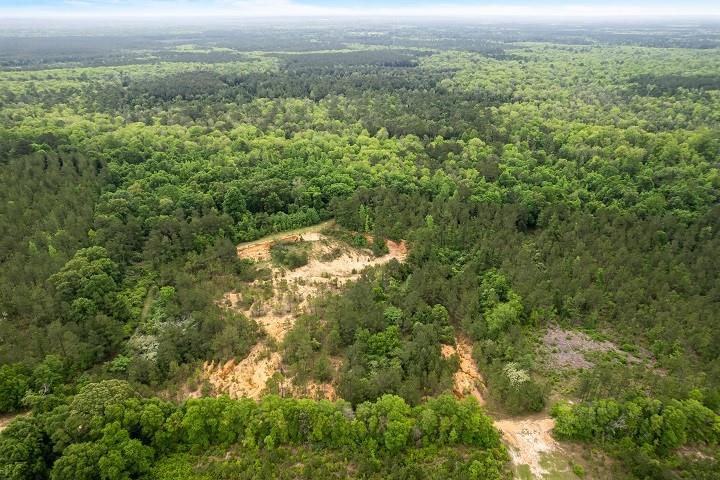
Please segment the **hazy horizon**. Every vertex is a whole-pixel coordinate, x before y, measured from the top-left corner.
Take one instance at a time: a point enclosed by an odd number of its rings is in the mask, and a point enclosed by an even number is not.
[[[458,18],[468,20],[515,20],[534,21],[550,19],[621,20],[661,19],[669,21],[693,19],[711,21],[720,19],[720,6],[717,2],[698,0],[688,2],[668,1],[653,2],[647,1],[634,2],[629,6],[627,2],[587,0],[578,2],[560,1],[547,1],[539,2],[517,1],[506,2],[490,1],[477,2],[458,0],[446,2],[396,0],[383,2],[374,0],[365,2],[314,0],[216,0],[209,2],[190,0],[175,2],[160,0],[143,1],[139,0],[120,1],[116,0],[45,0],[25,2],[6,0],[0,2],[0,17],[6,20],[42,18],[53,19],[86,19],[109,18],[138,19],[147,18],[182,19],[195,21],[213,19],[348,18],[358,17],[395,19],[400,18]]]

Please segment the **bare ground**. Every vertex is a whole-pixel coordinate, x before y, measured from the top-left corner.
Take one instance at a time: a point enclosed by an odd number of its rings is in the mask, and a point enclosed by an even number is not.
[[[368,251],[351,248],[323,235],[319,229],[277,236],[237,247],[239,256],[266,263],[270,257],[270,247],[275,240],[312,242],[310,259],[307,265],[290,271],[272,266],[272,297],[265,300],[259,299],[249,306],[243,305],[241,293],[230,292],[225,295],[226,306],[239,310],[256,320],[271,338],[280,343],[292,327],[297,316],[308,309],[312,298],[329,291],[337,291],[347,283],[359,279],[363,268],[386,263],[394,258],[402,262],[407,256],[406,244],[387,241],[389,253],[382,257],[373,257]],[[269,349],[264,341],[254,346],[249,355],[239,363],[231,360],[223,364],[207,363],[204,368],[204,375],[218,393],[224,393],[234,397],[260,398],[265,391],[268,382],[278,371],[282,372],[282,359],[279,353]],[[543,478],[550,474],[543,465],[543,459],[564,450],[550,435],[555,421],[544,413],[532,416],[497,420],[494,425],[501,431],[515,467],[527,465],[533,478]],[[455,345],[442,345],[442,354],[446,357],[458,354],[460,365],[454,376],[453,392],[458,397],[472,396],[484,405],[484,381],[472,357],[472,344],[467,338],[457,337]],[[563,365],[586,365],[582,352],[615,347],[609,342],[595,342],[585,335],[556,329],[547,331],[545,344],[561,353],[553,359]],[[334,385],[310,383],[302,387],[293,386],[291,379],[285,378],[279,387],[286,394],[299,397],[336,399]]]
[[[556,441],[551,434],[554,427],[554,420],[545,413],[541,413],[532,416],[498,419],[494,424],[502,433],[503,439],[507,446],[513,463],[516,469],[527,468],[525,474],[537,479],[548,478],[564,478],[553,464],[552,459],[561,458],[566,459],[576,457],[567,448]],[[589,369],[595,365],[585,358],[585,353],[614,351],[622,355],[630,362],[639,362],[639,359],[625,352],[620,351],[614,343],[607,341],[598,341],[581,332],[562,329],[556,326],[550,326],[543,338],[543,344],[548,353],[548,360],[551,367],[562,369]]]
[[[272,292],[271,298],[258,298],[249,305],[243,304],[242,293],[228,292],[224,297],[224,304],[230,308],[237,309],[256,321],[276,344],[280,344],[298,316],[307,311],[312,299],[327,292],[338,291],[348,282],[357,280],[365,268],[384,264],[394,259],[402,261],[407,257],[407,248],[404,242],[387,241],[389,253],[380,257],[374,257],[369,251],[353,248],[320,232],[332,224],[327,222],[314,227],[270,237],[238,246],[238,256],[266,263],[270,258],[270,248],[275,241],[302,241],[311,243],[308,263],[291,271],[268,263],[273,278],[268,283],[256,282],[250,287],[269,287]],[[223,364],[205,363],[202,375],[213,387],[217,393],[223,393],[235,398],[241,397],[260,398],[266,390],[269,380],[278,372],[282,373],[282,359],[279,353],[268,348],[267,342],[261,342],[254,346],[248,356],[239,362],[231,360]],[[284,378],[279,387],[285,394],[304,397],[334,399],[336,395],[334,385],[327,383],[319,384],[311,383],[301,387],[294,386],[290,379]]]
[[[545,414],[540,414],[528,417],[510,418],[498,420],[493,424],[501,431],[505,443],[511,456],[512,462],[516,468],[526,464],[532,476],[538,479],[543,478],[550,473],[542,466],[542,461],[545,457],[562,451],[561,446],[551,437],[551,432],[554,427],[554,420]],[[466,337],[456,337],[456,346],[448,345],[442,345],[442,355],[446,358],[457,354],[461,364],[454,376],[453,392],[459,399],[470,395],[476,398],[482,406],[486,403],[483,394],[485,388],[483,378],[472,356],[472,344]]]
[[[535,415],[498,419],[493,424],[500,430],[511,457],[517,476],[524,478],[528,475],[534,479],[553,478],[554,472],[548,471],[544,460],[558,454],[566,455],[563,449],[551,435],[555,421],[545,413]],[[585,358],[584,353],[591,351],[605,351],[615,348],[611,342],[597,342],[581,332],[567,331],[554,326],[549,328],[543,339],[543,344],[548,353],[549,365],[555,368],[570,369],[585,369],[592,368],[593,364]],[[524,476],[519,473],[521,468],[526,468]]]
[[[502,433],[513,463],[515,466],[527,465],[533,478],[542,478],[549,473],[545,469],[541,463],[544,456],[552,454],[561,450],[560,445],[551,437],[551,432],[554,427],[554,420],[543,413],[535,416],[497,420],[494,424]]]
[[[312,241],[317,241],[321,231],[334,225],[334,221],[328,221],[312,226],[275,234],[250,242],[241,243],[237,247],[237,253],[240,258],[245,258],[260,261],[266,261],[270,259],[270,248],[274,242],[283,241],[283,242]]]
[[[469,340],[463,337],[457,337],[455,346],[447,345],[442,345],[442,355],[446,358],[451,356],[457,354],[459,359],[460,364],[458,369],[454,375],[453,393],[459,398],[470,396],[475,397],[482,406],[486,403],[482,392],[484,389],[484,382],[482,377],[472,356],[472,345]]]
[[[543,344],[549,352],[550,365],[562,369],[589,369],[595,367],[593,363],[586,359],[584,354],[590,352],[601,352],[614,351],[621,355],[630,363],[637,363],[641,360],[626,352],[620,351],[614,343],[607,341],[598,341],[591,338],[583,332],[567,330],[562,329],[556,326],[550,326],[543,339]]]
[[[204,364],[203,372],[209,382],[214,388],[216,392],[226,394],[233,398],[249,397],[256,399],[260,398],[266,387],[268,381],[281,367],[281,358],[278,352],[270,352],[263,343],[258,343],[251,350],[247,357],[238,363],[233,358],[222,365],[211,362]]]

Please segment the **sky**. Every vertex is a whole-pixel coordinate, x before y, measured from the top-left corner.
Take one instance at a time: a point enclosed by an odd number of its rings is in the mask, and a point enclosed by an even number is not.
[[[578,1],[558,0],[492,0],[478,1],[456,0],[435,1],[423,0],[240,0],[18,0],[0,0],[0,18],[25,18],[40,17],[63,18],[104,17],[160,17],[164,18],[233,17],[288,17],[383,16],[486,18],[654,18],[681,19],[690,17],[708,19],[720,19],[720,0],[582,0]]]

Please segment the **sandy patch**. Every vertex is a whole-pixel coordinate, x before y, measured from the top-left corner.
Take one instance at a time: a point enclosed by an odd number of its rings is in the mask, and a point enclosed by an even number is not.
[[[203,370],[205,376],[216,392],[226,394],[233,398],[247,397],[257,399],[261,397],[266,387],[268,381],[273,374],[281,368],[281,358],[278,352],[269,352],[264,344],[258,343],[251,350],[247,357],[237,364],[234,358],[221,365],[214,362],[209,362],[204,365]]]
[[[252,245],[245,247],[237,247],[237,254],[239,258],[249,259],[257,261],[262,261],[270,259],[270,244],[258,244],[256,245]]]
[[[555,424],[553,419],[544,415],[512,419],[497,420],[494,424],[502,433],[513,463],[517,466],[524,465],[528,466],[533,477],[540,478],[549,473],[541,466],[541,461],[544,456],[561,450],[559,444],[550,436]]]
[[[273,293],[272,298],[265,300],[258,300],[243,309],[241,293],[229,292],[224,295],[225,304],[240,311],[260,324],[271,337],[280,342],[292,327],[297,316],[307,311],[312,299],[324,293],[339,291],[346,283],[358,280],[365,268],[382,265],[394,259],[402,261],[407,257],[407,248],[404,242],[399,243],[388,241],[389,254],[375,258],[369,251],[352,248],[317,232],[303,235],[303,241],[312,243],[308,263],[298,268],[290,270],[275,266],[270,266],[272,273],[271,288]],[[330,258],[331,253],[337,253]]]
[[[337,291],[347,283],[359,279],[363,270],[369,267],[382,265],[392,260],[404,261],[407,256],[406,242],[387,241],[388,254],[377,258],[368,250],[355,248],[322,234],[320,230],[330,225],[326,223],[309,229],[284,235],[276,235],[251,243],[238,246],[238,256],[261,262],[269,262],[271,245],[276,241],[292,242],[310,242],[309,259],[306,265],[290,270],[267,263],[272,275],[271,280],[257,281],[249,287],[271,289],[271,298],[260,298],[243,303],[242,293],[230,292],[225,294],[223,303],[226,307],[235,309],[254,319],[264,330],[269,338],[280,344],[298,316],[308,311],[312,299],[325,293]],[[246,358],[239,362],[231,360],[223,364],[207,363],[203,369],[203,375],[215,389],[216,393],[223,393],[235,398],[240,397],[259,398],[265,392],[269,379],[279,371],[284,378],[279,386],[282,394],[303,397],[336,399],[334,385],[310,383],[303,387],[295,387],[289,379],[283,376],[281,355],[277,352],[269,353],[267,342],[261,342],[254,347]]]
[[[320,232],[325,229],[334,225],[334,221],[329,221],[317,225],[282,233],[275,234],[250,242],[243,243],[237,246],[237,253],[238,257],[258,261],[265,261],[270,260],[270,249],[273,243],[278,242],[291,242],[308,241],[313,242],[319,240]]]
[[[332,239],[319,235],[318,239],[314,241],[311,257],[307,265],[286,272],[284,277],[289,283],[301,286],[304,295],[316,295],[322,289],[321,287],[330,284],[341,286],[346,282],[359,279],[362,271],[366,268],[385,264],[394,259],[404,261],[407,255],[407,248],[404,242],[398,243],[387,241],[389,253],[380,257],[375,257],[368,251],[349,248]],[[332,253],[340,248],[341,254],[333,259],[324,261],[323,257]]]
[[[494,421],[495,427],[502,432],[503,439],[508,448],[513,464],[517,467],[526,464],[534,478],[542,478],[548,473],[540,462],[547,455],[561,451],[560,447],[550,434],[554,426],[554,420],[545,414],[527,417],[511,418]],[[453,393],[460,398],[470,395],[474,396],[482,406],[486,403],[483,394],[485,388],[483,379],[472,356],[472,343],[466,337],[456,337],[456,346],[448,345],[442,345],[441,354],[446,358],[457,355],[460,362],[459,368],[454,375]]]
[[[256,261],[268,261],[271,257],[271,247],[276,242],[295,243],[305,241],[314,241],[305,238],[305,236],[310,237],[314,236],[314,234],[298,235],[292,234],[276,239],[237,247],[237,254],[239,258],[250,259]]]
[[[486,403],[482,392],[484,389],[484,382],[482,377],[472,356],[472,345],[468,339],[464,338],[456,338],[456,346],[446,345],[442,345],[442,355],[446,358],[457,354],[459,359],[459,367],[454,376],[453,393],[459,398],[470,396],[475,397],[482,406]]]

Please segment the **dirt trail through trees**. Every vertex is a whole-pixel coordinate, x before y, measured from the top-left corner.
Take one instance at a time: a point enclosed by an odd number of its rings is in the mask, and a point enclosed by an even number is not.
[[[543,457],[559,451],[560,447],[550,434],[554,426],[554,420],[545,414],[540,414],[529,417],[507,418],[495,421],[494,426],[502,432],[503,438],[508,448],[512,461],[516,468],[526,465],[533,478],[541,479],[551,472],[546,471],[542,464]],[[459,368],[454,375],[453,393],[459,398],[470,396],[475,397],[481,405],[485,405],[486,401],[484,397],[485,387],[483,379],[472,356],[472,344],[470,340],[461,336],[456,338],[456,346],[442,345],[442,353],[445,358],[457,354],[460,362]]]
[[[202,374],[218,393],[225,393],[234,398],[243,397],[259,398],[263,395],[270,380],[279,372],[279,389],[288,395],[334,398],[335,392],[332,384],[312,384],[301,390],[294,387],[284,375],[281,356],[272,345],[280,345],[298,316],[307,311],[312,299],[326,292],[338,291],[348,282],[357,280],[365,268],[384,264],[394,259],[402,261],[407,257],[407,248],[404,242],[387,241],[388,253],[380,257],[373,256],[368,250],[354,248],[320,232],[333,225],[330,221],[313,227],[268,237],[254,242],[240,245],[237,250],[240,257],[267,263],[270,259],[270,250],[274,242],[307,242],[311,244],[307,264],[291,271],[268,263],[273,278],[265,284],[258,280],[251,286],[272,288],[271,298],[254,300],[250,305],[243,305],[243,295],[236,292],[227,293],[224,299],[227,306],[238,310],[258,322],[273,342],[263,341],[253,347],[247,357],[238,362],[231,360],[223,364],[205,363]]]

